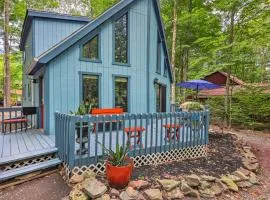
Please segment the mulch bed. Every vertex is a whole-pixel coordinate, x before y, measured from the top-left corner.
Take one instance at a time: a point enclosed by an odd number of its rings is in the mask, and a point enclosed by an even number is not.
[[[134,169],[133,177],[134,179],[139,178],[160,178],[179,177],[183,175],[191,174],[204,175],[209,175],[219,177],[222,175],[233,172],[242,166],[241,156],[239,151],[236,147],[236,137],[230,134],[209,133],[209,146],[208,156],[205,158],[200,158],[196,159],[177,162],[166,163],[161,165],[153,166],[145,166]]]

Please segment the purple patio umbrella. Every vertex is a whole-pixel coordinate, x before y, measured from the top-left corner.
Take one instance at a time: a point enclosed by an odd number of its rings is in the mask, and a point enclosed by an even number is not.
[[[197,100],[198,98],[198,93],[200,90],[209,89],[214,89],[222,87],[220,86],[215,84],[204,80],[190,80],[192,81],[187,81],[176,84],[176,86],[183,87],[183,88],[196,90],[197,94]]]

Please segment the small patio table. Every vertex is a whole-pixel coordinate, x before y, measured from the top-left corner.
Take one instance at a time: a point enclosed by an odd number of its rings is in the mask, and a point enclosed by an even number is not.
[[[142,139],[142,134],[144,130],[145,132],[145,128],[143,127],[128,127],[130,128],[125,128],[124,130],[128,137],[127,143],[130,142],[130,138],[137,138],[136,144],[141,145],[142,149],[143,148]]]
[[[174,139],[175,135],[177,140],[179,140],[180,136],[179,135],[179,131],[182,126],[178,124],[174,125],[176,124],[166,124],[162,126],[166,129],[166,135],[164,139],[168,139],[170,141],[172,139]]]

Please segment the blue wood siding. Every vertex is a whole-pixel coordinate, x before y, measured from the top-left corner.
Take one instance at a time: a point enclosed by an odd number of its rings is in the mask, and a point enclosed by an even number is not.
[[[169,111],[170,79],[163,76],[164,62],[161,62],[162,71],[161,75],[156,74],[156,53],[157,29],[156,16],[151,4],[151,19],[150,23],[151,27],[150,38],[150,78],[148,81],[147,50],[147,38],[148,16],[147,12],[148,8],[148,0],[139,0],[128,10],[129,20],[130,39],[129,43],[130,57],[130,66],[122,66],[113,64],[113,19],[103,24],[99,28],[101,47],[101,63],[97,63],[80,60],[80,41],[71,47],[47,64],[45,73],[47,81],[45,85],[45,92],[45,128],[50,134],[54,134],[54,111],[65,113],[76,110],[80,102],[80,77],[81,73],[93,73],[100,74],[100,99],[100,107],[103,108],[113,107],[113,78],[118,75],[129,77],[130,91],[129,111],[132,113],[143,113],[147,112],[147,98],[150,97],[150,112],[156,112],[154,81],[157,77],[162,84],[167,85],[167,111]],[[150,87],[150,94],[147,93],[147,87],[148,83]],[[162,52],[162,61],[164,57],[164,52]],[[81,40],[85,41],[85,37]]]
[[[150,55],[149,57],[150,61],[150,78],[149,82],[150,90],[150,112],[156,112],[156,93],[154,85],[154,80],[158,78],[158,82],[164,85],[166,85],[166,91],[167,97],[166,102],[167,106],[166,107],[166,111],[169,112],[170,110],[170,81],[169,76],[165,77],[164,76],[164,68],[165,70],[164,63],[164,57],[165,53],[163,48],[161,48],[161,72],[160,74],[156,73],[157,60],[157,48],[158,42],[157,44],[158,38],[157,32],[158,28],[156,14],[153,5],[152,1],[150,1],[150,25]]]
[[[26,40],[24,53],[25,59],[23,65],[23,78],[22,76],[23,82],[23,106],[32,106],[32,98],[29,98],[28,95],[28,84],[31,84],[30,78],[27,74],[27,71],[32,61],[33,57],[33,30],[31,26]]]
[[[34,18],[33,22],[34,32],[34,56],[36,57],[38,56],[59,42],[75,31],[81,27],[86,24],[86,22],[82,22],[66,20],[62,20],[43,18]]]

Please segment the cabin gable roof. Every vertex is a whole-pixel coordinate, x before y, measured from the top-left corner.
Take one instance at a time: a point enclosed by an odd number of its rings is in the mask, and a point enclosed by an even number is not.
[[[29,74],[32,75],[36,73],[39,69],[66,50],[85,36],[96,29],[101,25],[116,15],[122,12],[127,8],[131,6],[131,5],[138,0],[121,0],[121,1],[106,11],[101,15],[76,31],[60,42],[42,54],[38,57],[34,58],[34,59],[30,67]],[[172,83],[173,81],[173,76],[166,42],[165,33],[160,12],[159,4],[157,0],[152,0],[160,32],[162,44],[165,54],[165,60],[169,68],[169,76]]]
[[[86,24],[90,22],[92,20],[88,17],[80,16],[74,16],[52,12],[44,11],[40,11],[28,9],[26,12],[26,15],[24,21],[21,35],[20,44],[19,46],[20,50],[24,50],[24,48],[29,31],[32,25],[34,17],[35,18],[52,19],[59,20],[63,20],[81,23],[85,23]]]

